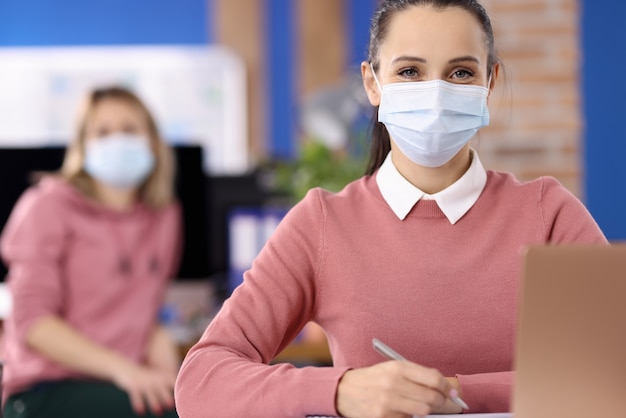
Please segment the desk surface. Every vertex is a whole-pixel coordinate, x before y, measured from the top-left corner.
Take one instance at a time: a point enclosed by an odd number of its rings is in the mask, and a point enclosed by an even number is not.
[[[446,417],[453,418],[451,417],[458,418],[462,417],[465,418],[512,418],[512,413],[488,413],[486,414],[474,414],[452,415],[430,415],[426,418],[444,418]]]
[[[512,413],[487,413],[485,414],[465,414],[461,415],[457,414],[453,415],[429,415],[425,418],[443,418],[447,417],[452,418],[512,418]],[[309,416],[306,418],[334,418],[336,417],[320,416]]]
[[[306,362],[316,364],[332,364],[332,357],[326,342],[294,342],[285,348],[272,362]]]

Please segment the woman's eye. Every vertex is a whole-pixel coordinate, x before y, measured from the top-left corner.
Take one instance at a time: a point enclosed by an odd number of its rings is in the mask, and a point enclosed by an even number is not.
[[[462,79],[466,79],[472,77],[473,75],[470,71],[461,69],[462,70],[456,70],[453,74],[453,78]]]
[[[123,127],[123,132],[127,134],[136,134],[138,131],[137,127],[132,125],[127,125]]]
[[[402,76],[408,78],[412,78],[417,76],[418,74],[418,73],[415,69],[411,68],[407,68],[407,69],[402,70],[398,73]]]

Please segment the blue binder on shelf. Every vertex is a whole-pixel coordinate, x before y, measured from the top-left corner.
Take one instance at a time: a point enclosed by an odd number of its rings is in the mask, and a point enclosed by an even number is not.
[[[228,290],[230,294],[243,282],[243,273],[251,267],[252,263],[287,212],[288,208],[270,207],[237,207],[230,210],[228,217]]]

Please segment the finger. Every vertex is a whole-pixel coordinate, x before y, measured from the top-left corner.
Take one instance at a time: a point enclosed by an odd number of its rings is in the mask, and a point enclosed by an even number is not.
[[[424,417],[430,414],[433,410],[432,406],[427,403],[417,400],[401,396],[398,392],[382,400],[378,405],[378,411],[374,416],[395,417]]]
[[[428,415],[433,408],[443,406],[446,402],[445,396],[436,389],[431,388],[406,377],[408,365],[404,360],[399,362],[392,362],[384,366],[387,370],[376,379],[376,383],[378,395],[375,404],[381,407],[380,416],[388,416],[389,413],[399,413],[413,415]],[[426,368],[419,367],[417,370],[423,372]]]
[[[127,391],[133,411],[139,415],[145,415],[145,409],[143,401],[140,392],[134,389],[129,389]]]
[[[404,374],[405,378],[409,380],[432,389],[437,390],[445,396],[448,397],[452,387],[450,383],[445,378],[437,369],[425,367],[411,362],[405,362]]]
[[[161,371],[159,376],[161,384],[158,389],[158,395],[162,405],[167,409],[172,409],[174,406],[174,391],[176,376],[166,371]]]
[[[406,362],[400,362],[401,364],[390,365],[392,369],[398,368],[398,370],[392,370],[383,378],[379,378],[379,383],[387,394],[404,398],[412,402],[423,403],[435,407],[442,407],[446,402],[446,395],[441,393],[439,389],[430,387],[420,382],[428,382],[428,378],[422,376],[418,379],[413,379],[411,375],[406,372],[407,367]]]
[[[157,393],[161,406],[166,409],[172,409],[174,405],[173,387],[170,387],[169,384],[163,384],[158,388]]]
[[[407,384],[400,385],[397,390],[398,395],[413,402],[428,405],[432,408],[438,408],[443,407],[446,403],[447,398],[439,390],[430,388],[416,383],[407,381]]]
[[[158,393],[158,389],[154,388],[148,388],[143,392],[143,397],[146,405],[153,414],[157,415],[161,415],[162,411],[161,402],[160,404]]]
[[[390,376],[396,375],[400,377],[400,381],[395,383],[395,391],[402,396],[411,400],[427,404],[436,410],[440,410],[445,407],[449,396],[453,386],[439,371],[413,363],[404,361],[392,362],[387,366],[390,368]]]

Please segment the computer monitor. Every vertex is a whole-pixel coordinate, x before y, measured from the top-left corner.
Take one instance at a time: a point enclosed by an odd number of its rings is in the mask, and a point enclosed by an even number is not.
[[[176,192],[182,207],[184,226],[183,250],[180,268],[175,278],[181,280],[205,280],[213,274],[209,259],[209,213],[206,192],[206,176],[203,170],[203,158],[202,147],[191,145],[176,145],[174,149],[177,165]],[[57,171],[63,162],[65,148],[61,146],[17,148],[0,148],[0,216],[0,230],[2,230],[18,198],[33,182],[33,173]],[[3,281],[7,271],[6,266],[0,261],[0,281]]]
[[[260,208],[275,200],[284,201],[284,196],[263,184],[263,175],[258,172],[251,172],[240,175],[212,175],[207,178],[208,221],[209,239],[209,267],[219,298],[226,298],[229,294],[228,282],[229,264],[229,219],[234,210],[245,208]]]

